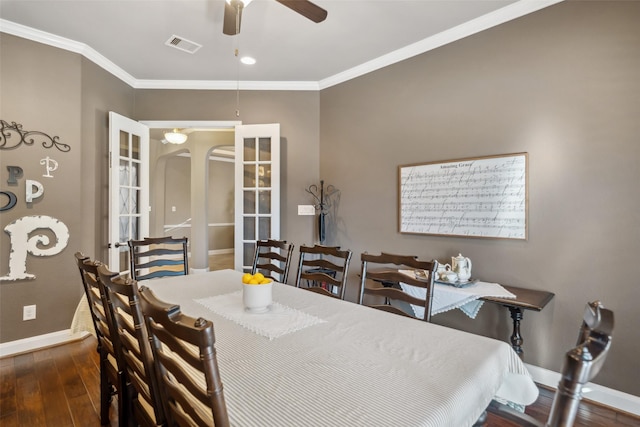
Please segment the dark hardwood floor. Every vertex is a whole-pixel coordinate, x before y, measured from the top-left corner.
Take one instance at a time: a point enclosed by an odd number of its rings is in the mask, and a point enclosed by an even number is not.
[[[64,427],[69,426],[80,427],[99,426],[98,408],[100,399],[99,390],[98,357],[96,351],[96,341],[92,336],[84,340],[10,357],[0,359],[0,427]],[[575,427],[640,426],[640,419],[600,406],[583,401]],[[538,402],[526,408],[527,412],[539,420],[545,420],[550,408],[554,392],[542,388]],[[515,425],[489,413],[486,427],[510,427]],[[117,409],[114,398],[111,410],[112,427],[117,425]]]

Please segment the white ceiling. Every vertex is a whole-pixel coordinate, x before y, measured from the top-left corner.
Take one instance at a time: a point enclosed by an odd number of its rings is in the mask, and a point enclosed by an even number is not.
[[[241,80],[243,88],[282,89],[322,89],[553,4],[561,0],[316,0],[315,3],[328,11],[327,20],[316,24],[273,0],[254,0],[243,12],[241,32],[237,37],[222,34],[223,0],[0,0],[0,30],[81,53],[135,87],[182,88],[234,88]],[[202,48],[192,54],[166,46],[165,42],[174,35],[201,44]],[[255,56],[258,63],[252,66],[240,65],[234,53],[237,47],[241,55]]]

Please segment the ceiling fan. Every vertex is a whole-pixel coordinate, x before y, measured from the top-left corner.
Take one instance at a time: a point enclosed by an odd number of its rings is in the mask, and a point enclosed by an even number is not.
[[[240,27],[242,11],[252,0],[225,0],[225,9],[223,25],[223,33],[227,35],[237,35],[240,31]],[[324,21],[327,16],[327,11],[308,0],[275,0],[278,2],[309,19],[314,22],[318,23]]]

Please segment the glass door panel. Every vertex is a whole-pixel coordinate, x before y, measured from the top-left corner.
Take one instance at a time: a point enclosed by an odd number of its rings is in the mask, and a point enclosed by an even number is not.
[[[149,197],[148,175],[149,165],[148,128],[140,123],[114,113],[110,111],[109,115],[110,137],[110,151],[109,244],[109,267],[114,271],[123,271],[128,269],[129,263],[129,255],[127,241],[131,239],[139,239],[148,233]]]
[[[280,191],[279,169],[280,157],[279,144],[280,140],[278,123],[271,125],[262,125],[240,126],[236,127],[236,153],[241,153],[236,158],[236,196],[235,269],[241,271],[251,271],[256,239],[280,239]]]

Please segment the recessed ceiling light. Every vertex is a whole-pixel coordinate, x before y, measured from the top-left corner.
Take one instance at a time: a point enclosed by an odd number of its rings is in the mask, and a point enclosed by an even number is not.
[[[256,59],[255,59],[251,57],[245,56],[246,57],[242,57],[240,61],[244,64],[247,65],[253,65],[256,63]]]

